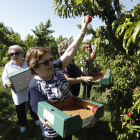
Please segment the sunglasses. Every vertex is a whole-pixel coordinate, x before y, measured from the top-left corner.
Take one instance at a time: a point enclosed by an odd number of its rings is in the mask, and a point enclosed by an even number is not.
[[[49,62],[53,62],[54,60],[54,58],[52,56],[50,59],[38,64],[38,65],[43,64],[46,66],[50,65],[49,64]]]
[[[13,53],[10,53],[10,56],[17,55],[18,55],[22,52],[17,52]]]
[[[92,48],[90,46],[86,46],[88,47],[84,47],[87,48]]]

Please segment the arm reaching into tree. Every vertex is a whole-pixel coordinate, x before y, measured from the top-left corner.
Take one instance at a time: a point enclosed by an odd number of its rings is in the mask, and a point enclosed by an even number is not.
[[[76,53],[79,48],[79,47],[81,44],[83,40],[84,35],[86,34],[88,22],[89,19],[87,17],[87,19],[84,23],[84,19],[83,17],[82,23],[82,27],[80,32],[76,39],[74,40],[66,50],[64,54],[60,57],[62,62],[62,70],[64,70],[72,60]]]

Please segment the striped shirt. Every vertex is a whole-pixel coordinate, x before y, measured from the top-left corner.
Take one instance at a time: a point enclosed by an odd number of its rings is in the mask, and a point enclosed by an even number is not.
[[[22,65],[22,68],[18,66],[18,65],[14,63],[15,62],[11,60],[11,61],[6,64],[4,70],[3,69],[2,80],[3,84],[5,88],[7,88],[6,83],[9,82],[9,78],[8,78],[7,74],[14,71],[18,71],[22,69],[27,68],[26,62],[24,58],[24,61]],[[17,92],[19,93],[15,93],[11,88],[12,96],[13,100],[15,105],[19,105],[24,102],[28,101],[28,91],[27,93],[28,88],[27,88],[23,89],[24,90]]]
[[[70,86],[61,70],[62,64],[61,59],[60,59],[53,61],[54,67],[54,71],[52,79],[48,81],[38,80],[34,78],[32,78],[32,79],[29,86],[28,90],[29,98],[29,102],[32,108],[32,112],[33,110],[37,115],[38,111],[38,102],[49,100],[53,103],[60,103],[66,101],[71,95],[72,97],[71,89],[70,91]],[[41,122],[42,135],[45,137],[53,138],[58,136],[57,132],[50,127],[48,127],[44,125]]]

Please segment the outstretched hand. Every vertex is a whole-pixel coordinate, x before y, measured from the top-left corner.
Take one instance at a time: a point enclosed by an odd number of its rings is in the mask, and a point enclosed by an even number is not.
[[[81,24],[82,26],[81,33],[85,34],[87,30],[87,26],[90,20],[88,17],[87,19],[86,16],[84,16]],[[86,20],[84,19],[86,18]]]
[[[95,79],[91,76],[83,76],[83,81],[87,83],[88,85],[90,81],[91,82]]]

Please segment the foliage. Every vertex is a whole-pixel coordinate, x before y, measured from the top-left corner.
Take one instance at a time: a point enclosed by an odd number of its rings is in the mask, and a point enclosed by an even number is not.
[[[136,55],[138,49],[137,45],[132,42],[126,54],[126,48],[123,47],[123,43],[126,39],[122,37],[127,33],[130,34],[130,37],[132,37],[131,30],[129,33],[128,32],[129,28],[124,29],[126,30],[125,34],[123,31],[126,24],[126,20],[130,19],[130,21],[133,20],[132,14],[131,12],[136,10],[135,9],[137,6],[132,10],[127,13],[122,13],[119,15],[117,20],[113,21],[111,29],[106,26],[100,27],[96,33],[96,36],[101,38],[101,40],[98,46],[97,52],[97,56],[96,60],[102,60],[97,63],[102,67],[102,71],[104,69],[111,69],[111,79],[110,77],[111,84],[107,86],[106,86],[110,91],[110,95],[106,96],[108,97],[109,110],[111,111],[111,120],[109,124],[110,129],[111,131],[116,133],[118,139],[122,140],[123,139],[138,139],[139,135],[139,124],[137,120],[139,119],[139,107],[135,105],[133,100],[135,100],[136,94],[135,90],[136,88],[139,92],[139,82],[140,74],[139,65],[140,59],[138,55]],[[133,115],[132,117],[128,117],[128,112],[132,113]],[[116,37],[116,33],[118,33],[119,37],[119,38]],[[137,103],[139,103],[139,99],[137,96]],[[120,27],[122,30],[122,32],[119,32]],[[133,33],[135,34],[135,30],[133,29]],[[131,14],[127,14],[130,12]],[[137,15],[136,12],[135,15]]]
[[[55,31],[50,29],[50,28],[52,25],[50,19],[48,19],[47,22],[46,21],[44,25],[42,22],[37,26],[35,26],[35,29],[32,29],[32,32],[35,34],[33,35],[28,34],[24,40],[21,39],[19,34],[15,32],[14,32],[12,28],[8,28],[8,27],[3,24],[5,23],[0,22],[0,61],[1,59],[0,65],[3,66],[9,59],[10,61],[10,57],[4,57],[7,56],[8,51],[8,47],[12,45],[16,45],[16,44],[20,45],[23,49],[26,55],[27,50],[31,47],[38,46],[46,47],[50,49],[51,50],[51,54],[53,55],[55,59],[59,58],[57,47],[58,44],[64,40],[70,41],[71,42],[73,41],[73,37],[72,36],[68,39],[69,38],[64,37],[61,35],[57,38],[53,37],[52,35]],[[5,59],[6,58],[6,61]]]
[[[69,0],[63,0],[65,1],[59,0],[54,0],[54,4],[53,8],[55,8],[55,14],[56,14],[61,17],[65,18],[70,17],[70,18],[73,17],[80,16],[84,14],[85,15],[91,15],[94,19],[94,16],[96,16],[98,17],[107,24],[109,23],[110,24],[115,20],[117,16],[116,14],[119,14],[121,10],[121,5],[119,1],[120,0],[106,0],[108,1],[102,0]]]
[[[80,15],[82,15],[81,8],[84,14],[84,15],[89,14],[93,17],[98,15],[106,24],[106,26],[101,26],[95,31],[90,27],[88,31],[94,35],[90,42],[93,44],[97,38],[100,38],[100,41],[98,45],[97,52],[97,56],[95,61],[98,66],[98,72],[99,72],[105,69],[111,69],[110,85],[101,86],[101,88],[96,91],[101,92],[103,87],[104,88],[107,88],[110,94],[107,95],[108,101],[108,106],[111,113],[111,120],[109,123],[110,131],[117,134],[117,139],[139,139],[139,124],[137,120],[139,120],[139,93],[136,99],[135,90],[136,88],[139,92],[139,82],[140,74],[139,65],[140,59],[138,55],[136,55],[139,51],[139,8],[140,10],[139,4],[129,11],[125,11],[121,12],[121,6],[118,1],[113,1],[118,3],[114,3],[118,9],[116,10],[113,6],[108,4],[107,9],[109,11],[107,16],[103,16],[103,12],[96,13],[89,11],[93,8],[100,8],[97,10],[105,11],[105,5],[103,8],[102,6],[98,7],[93,4],[92,5],[92,1],[76,0],[78,1],[59,1],[55,0],[55,6],[54,4],[55,12],[59,16],[65,18],[73,16],[74,17]],[[87,63],[79,64],[81,56],[85,62],[85,56],[89,54],[84,54],[83,50],[80,48],[75,58],[76,64],[80,67],[88,68]],[[129,117],[128,114],[129,112],[133,114],[132,117]],[[135,105],[133,100],[137,100]],[[78,25],[79,29],[81,27]]]
[[[92,63],[87,61],[86,58],[87,57],[91,54],[85,52],[82,48],[83,47],[79,48],[79,50],[77,52],[76,56],[74,57],[75,63],[79,68],[80,69],[85,72],[91,72],[91,71],[96,73],[101,71],[102,69],[97,63],[97,61],[95,61]]]
[[[127,15],[123,16],[122,14],[119,18],[121,19],[121,17],[126,18],[125,20],[126,21],[122,23],[124,24],[119,25],[119,27],[117,29],[115,34],[118,39],[121,37],[123,37],[123,47],[126,51],[127,55],[128,53],[128,51],[131,50],[132,45],[133,45],[133,49],[134,51],[134,46],[138,55],[139,55],[140,51],[140,45],[139,41],[140,31],[140,20],[139,22],[140,18],[139,16],[140,8],[140,4],[139,4],[135,6],[135,8],[128,12]],[[119,23],[119,19],[117,22]],[[135,44],[135,47],[134,45],[132,44]]]
[[[32,30],[34,34],[34,35],[35,36],[31,35],[28,34],[24,42],[27,47],[28,48],[24,51],[26,51],[32,46],[39,46],[46,47],[50,49],[52,54],[56,60],[58,58],[57,47],[57,43],[55,39],[52,35],[49,34],[51,34],[55,31],[53,30],[48,29],[52,26],[50,19],[48,19],[47,22],[46,21],[44,25],[42,22],[37,26],[36,25],[34,31],[32,28]]]
[[[5,23],[0,22],[0,57],[1,61],[5,56],[7,56],[8,47],[12,45],[19,44],[17,45],[24,46],[24,44],[20,37],[20,35],[18,33],[14,32],[12,28],[8,28],[8,27],[3,24]]]
[[[57,39],[56,37],[56,41],[58,45],[63,41],[67,41],[72,43],[74,40],[72,35],[68,40],[67,38],[62,36],[63,35],[59,35],[59,36]]]

